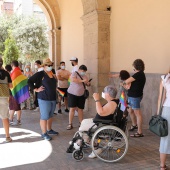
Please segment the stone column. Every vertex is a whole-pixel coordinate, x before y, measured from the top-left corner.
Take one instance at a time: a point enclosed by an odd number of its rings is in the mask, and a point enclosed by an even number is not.
[[[55,66],[56,71],[58,69],[61,58],[61,30],[57,29],[55,29],[54,31],[53,29],[54,36],[55,50],[54,48],[55,54],[55,55],[53,59],[54,59],[53,62],[54,60]]]
[[[49,40],[49,57],[53,62],[54,58],[53,59],[55,52],[55,45],[54,34],[53,30],[49,30],[48,32]]]
[[[52,29],[54,30],[50,30],[48,33],[49,37],[49,56],[52,61],[54,61],[54,67],[57,71],[57,69],[59,65],[59,63],[61,59],[61,31],[57,29]]]
[[[84,64],[87,66],[88,70],[89,75],[90,73],[90,78],[93,78],[91,89],[91,94],[94,92],[98,92],[101,94],[102,91],[105,86],[109,84],[108,74],[110,71],[110,16],[111,12],[110,11],[106,11],[94,10],[94,11],[84,15],[82,18],[84,27]],[[95,112],[95,108],[93,99],[90,96],[88,103],[89,107],[89,111]]]

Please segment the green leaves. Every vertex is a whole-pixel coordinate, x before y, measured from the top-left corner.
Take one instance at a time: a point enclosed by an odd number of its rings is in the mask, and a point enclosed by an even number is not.
[[[38,59],[42,59],[48,56],[48,52],[49,46],[47,34],[46,35],[47,28],[44,22],[38,18],[33,17],[29,17],[19,16],[21,17],[13,16],[5,16],[5,15],[0,17],[0,54],[4,54],[4,57],[7,64],[11,60],[6,58],[8,56],[10,59],[12,54],[16,56],[23,62],[30,62],[34,61]],[[19,52],[19,56],[18,57],[18,52]],[[13,51],[14,49],[14,52],[10,52]],[[10,33],[7,32],[10,31]],[[15,46],[16,48],[13,47]]]

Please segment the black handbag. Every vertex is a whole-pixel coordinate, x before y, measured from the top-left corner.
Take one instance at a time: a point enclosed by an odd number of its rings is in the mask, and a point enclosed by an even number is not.
[[[161,116],[162,110],[162,105],[161,107],[162,103],[163,95],[164,91],[164,87],[163,86],[162,93],[160,104],[159,111],[159,115],[156,115],[152,116],[150,121],[149,122],[149,130],[155,134],[160,137],[164,137],[168,135],[168,123],[166,119],[165,119]]]
[[[84,82],[82,82],[85,90],[84,89],[84,94],[83,95],[86,100],[89,96],[89,91],[87,90]],[[76,72],[81,79],[83,80],[83,79],[80,74],[76,71]]]

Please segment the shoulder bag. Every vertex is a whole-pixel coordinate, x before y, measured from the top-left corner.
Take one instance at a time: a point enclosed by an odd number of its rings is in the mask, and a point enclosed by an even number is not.
[[[155,134],[160,137],[164,137],[168,135],[168,123],[166,119],[165,119],[161,116],[162,112],[162,106],[163,108],[162,104],[163,105],[162,103],[164,91],[164,87],[163,86],[161,100],[160,102],[159,115],[156,115],[152,116],[150,121],[149,122],[149,130]]]
[[[89,91],[87,90],[84,82],[82,82],[84,87],[84,94],[83,95],[86,100],[89,96]],[[80,74],[76,71],[77,75],[83,80],[83,79]]]

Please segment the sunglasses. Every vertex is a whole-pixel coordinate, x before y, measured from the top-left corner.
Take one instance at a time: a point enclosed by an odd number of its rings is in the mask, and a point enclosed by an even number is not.
[[[44,65],[50,67],[54,65]]]

